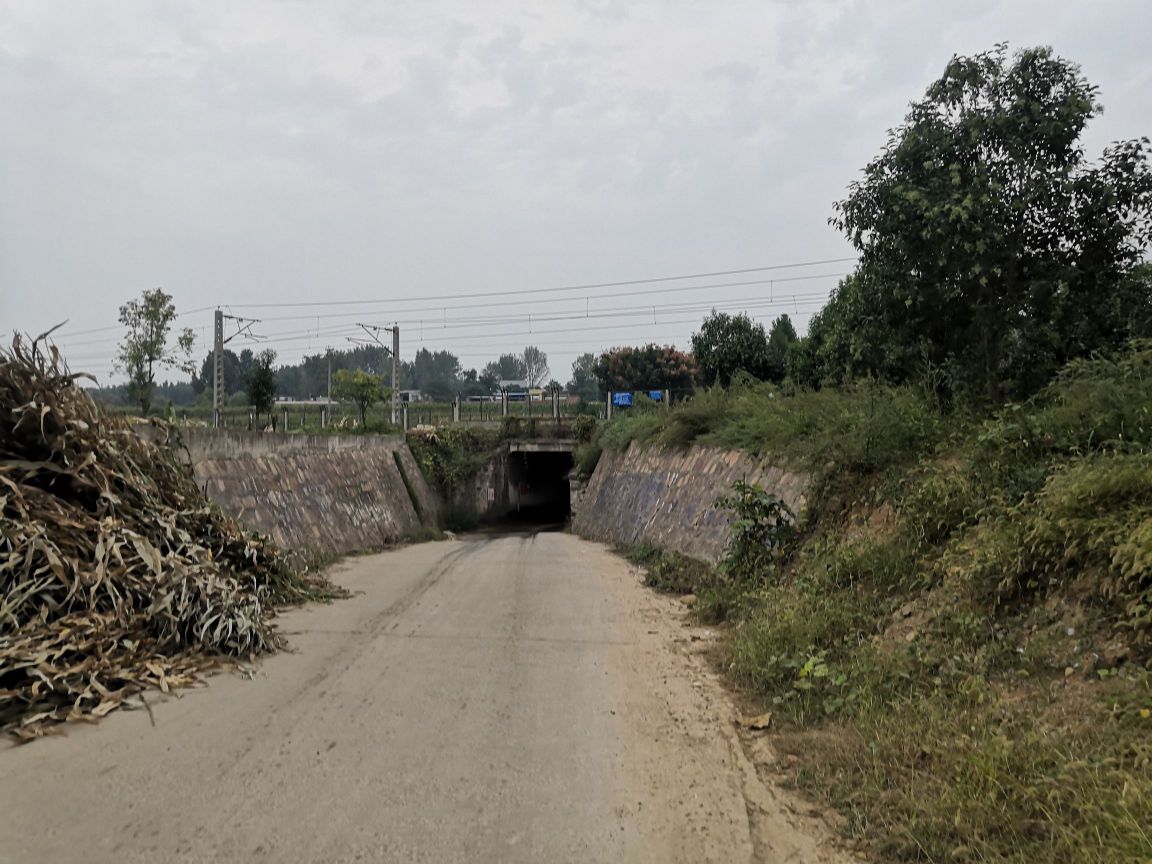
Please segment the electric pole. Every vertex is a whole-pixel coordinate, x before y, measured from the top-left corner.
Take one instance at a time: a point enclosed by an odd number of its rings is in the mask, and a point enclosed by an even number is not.
[[[223,389],[223,311],[216,308],[214,316],[214,342],[213,365],[213,428],[219,428],[221,398]]]
[[[237,336],[246,335],[254,339],[265,338],[251,333],[252,324],[259,323],[257,319],[248,319],[224,314],[221,309],[216,309],[214,315],[213,381],[213,427],[218,428],[220,424],[220,413],[224,388],[224,361],[223,346]],[[237,332],[225,340],[224,336],[224,322],[226,318],[237,322]]]
[[[391,423],[394,427],[398,423],[399,405],[399,382],[398,375],[399,369],[398,364],[399,350],[399,329],[397,321],[392,328],[393,343],[392,354],[392,383],[391,406]]]
[[[357,326],[364,330],[375,344],[386,352],[390,351],[379,339],[379,332],[390,332],[392,336],[392,346],[390,352],[392,356],[392,390],[390,406],[390,421],[392,425],[397,425],[400,411],[399,388],[399,358],[400,348],[398,323],[389,328],[359,323]],[[366,344],[363,340],[350,339],[350,341]]]

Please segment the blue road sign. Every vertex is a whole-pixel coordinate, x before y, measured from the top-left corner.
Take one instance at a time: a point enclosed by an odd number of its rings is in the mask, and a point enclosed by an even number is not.
[[[658,402],[663,400],[663,391],[659,390],[652,390],[648,392],[648,396],[652,401],[656,401]]]
[[[631,407],[633,404],[633,395],[629,392],[614,392],[612,395],[612,403],[614,407]]]

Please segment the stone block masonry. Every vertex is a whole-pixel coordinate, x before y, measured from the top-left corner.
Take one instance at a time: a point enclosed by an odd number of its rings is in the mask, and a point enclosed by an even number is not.
[[[734,482],[742,479],[757,484],[781,499],[797,514],[802,513],[811,480],[806,474],[788,471],[740,451],[694,446],[684,451],[642,449],[633,443],[624,454],[605,451],[586,487],[574,496],[573,530],[585,538],[622,545],[650,544],[713,563],[722,558],[729,535],[731,520],[727,513],[712,506],[717,498],[730,493]]]
[[[316,436],[222,430],[183,429],[171,443],[187,456],[195,478],[208,497],[248,529],[270,535],[282,548],[328,555],[374,550],[439,522],[439,503],[420,472],[403,436]]]

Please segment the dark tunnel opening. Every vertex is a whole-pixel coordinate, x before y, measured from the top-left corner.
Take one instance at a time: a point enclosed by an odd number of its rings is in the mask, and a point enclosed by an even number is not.
[[[509,510],[501,521],[513,524],[562,528],[572,512],[568,475],[573,466],[573,455],[569,452],[513,452],[508,454],[508,494]]]

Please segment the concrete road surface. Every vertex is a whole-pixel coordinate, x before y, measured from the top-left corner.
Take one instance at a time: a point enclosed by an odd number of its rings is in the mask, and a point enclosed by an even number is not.
[[[19,746],[0,745],[0,862],[118,862],[648,862],[837,861],[812,824],[796,817],[787,799],[762,783],[747,750],[758,743],[735,733],[733,708],[697,652],[709,634],[683,628],[680,603],[642,588],[635,569],[597,545],[560,533],[472,538],[421,545],[348,561],[333,569],[333,579],[360,593],[348,600],[291,611],[279,619],[293,649],[260,662],[251,681],[234,672],[212,676],[207,686],[158,701],[152,713],[119,711],[95,726],[69,725],[66,735]]]

